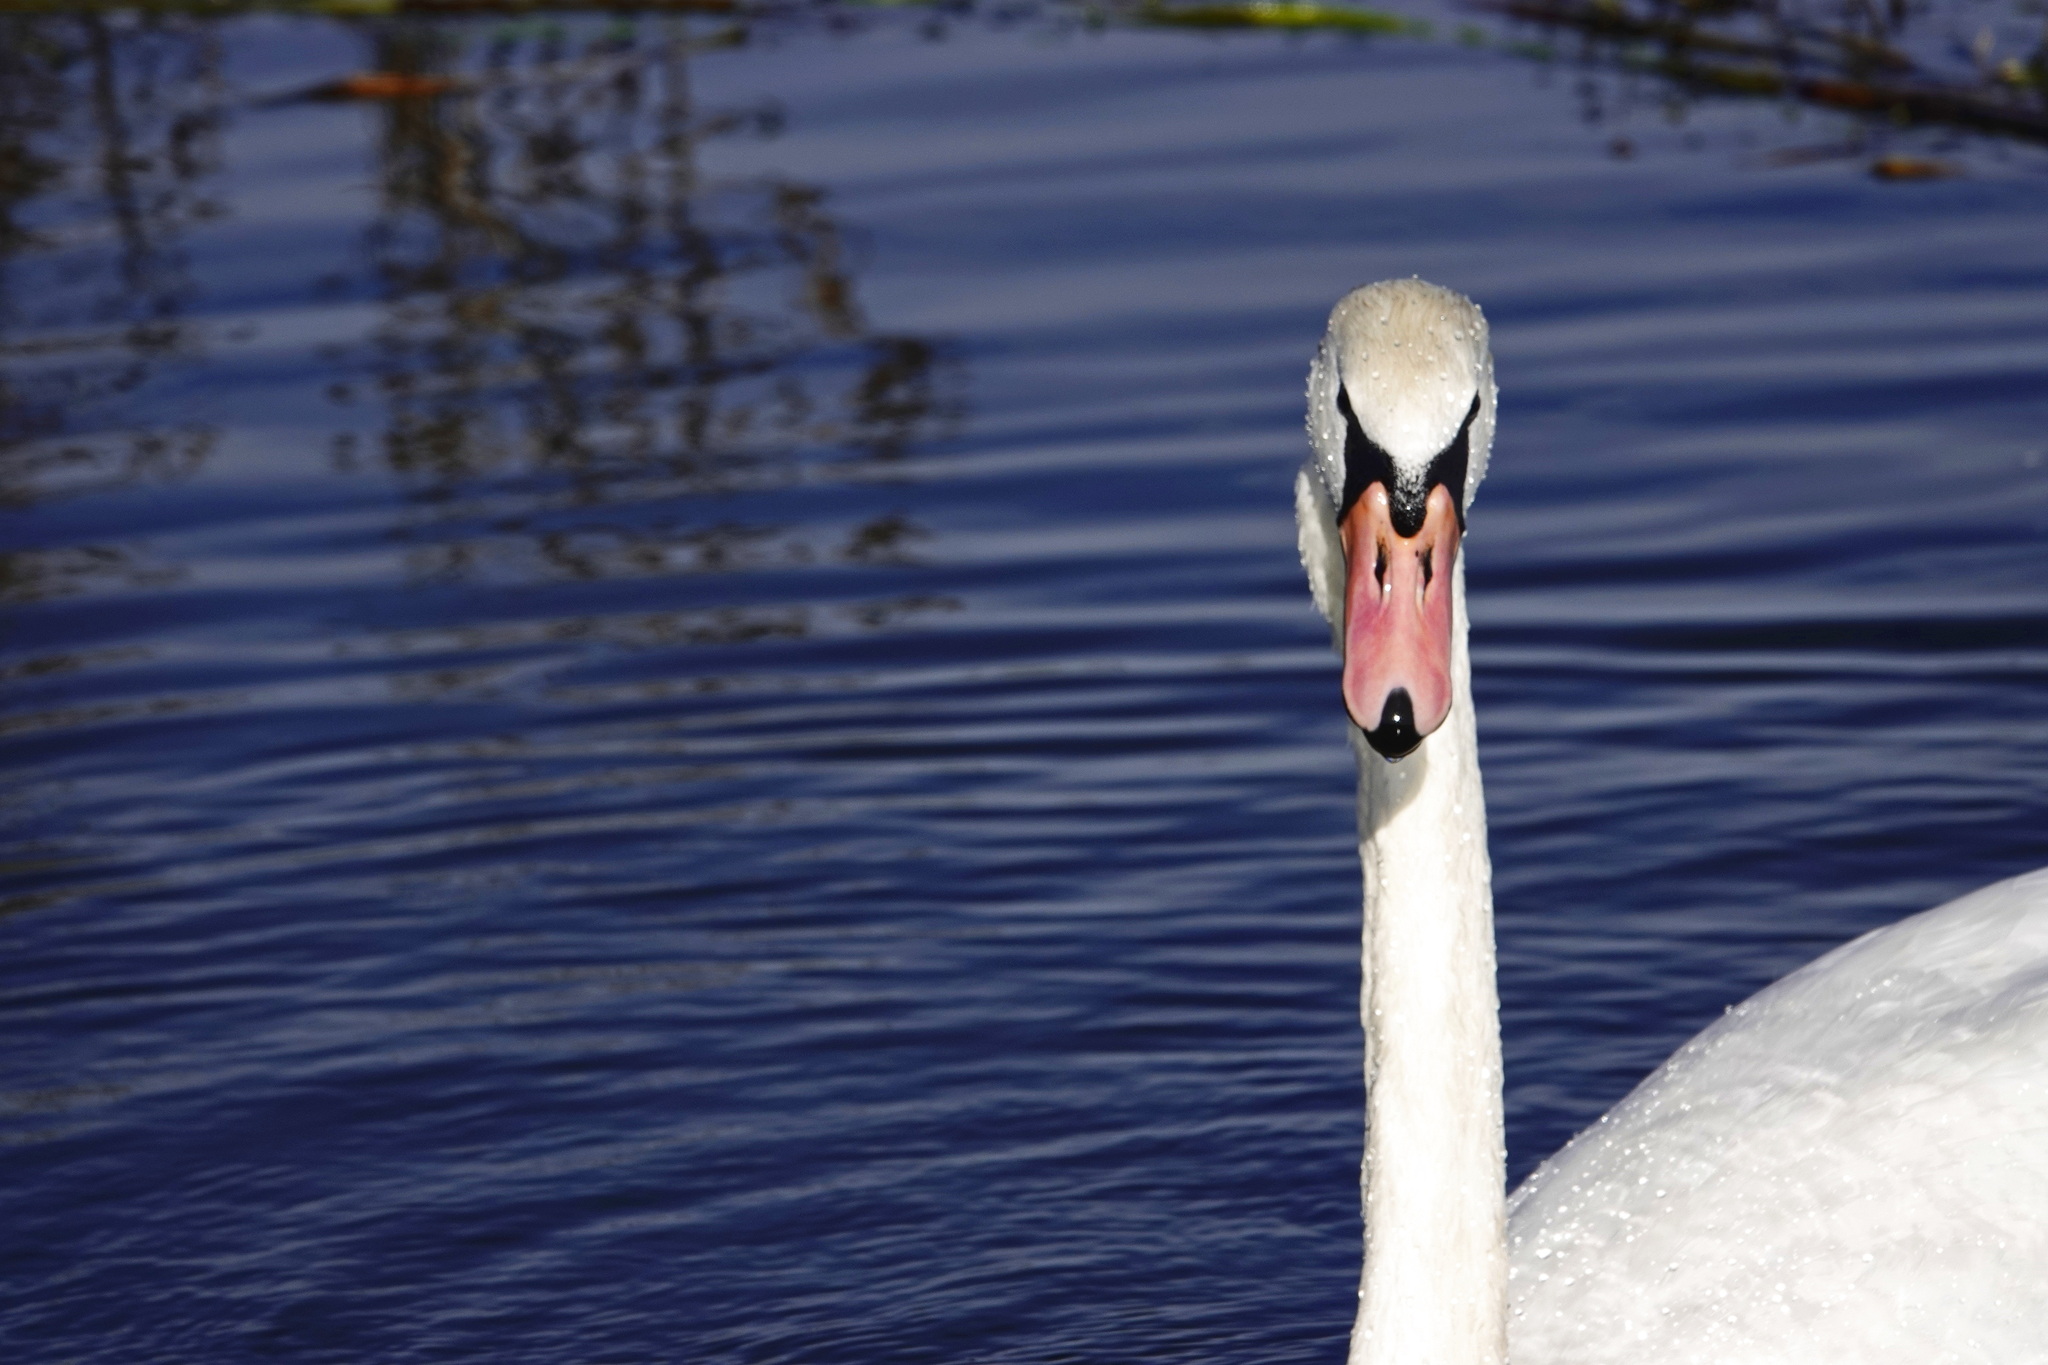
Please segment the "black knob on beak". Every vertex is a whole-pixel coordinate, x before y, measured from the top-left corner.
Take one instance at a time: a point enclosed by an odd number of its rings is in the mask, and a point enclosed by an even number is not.
[[[1416,709],[1406,688],[1396,688],[1387,696],[1378,725],[1366,733],[1366,738],[1374,750],[1389,760],[1399,760],[1414,750],[1424,738],[1417,730],[1414,717]]]

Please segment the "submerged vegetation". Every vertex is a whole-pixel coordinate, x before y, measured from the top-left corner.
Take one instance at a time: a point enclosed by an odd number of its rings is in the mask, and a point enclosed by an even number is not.
[[[1934,126],[2048,144],[2048,6],[2017,6],[2004,16],[1980,8],[1967,42],[1954,29],[1963,13],[1905,0],[1842,0],[1833,7],[1753,0],[1467,0],[1471,10],[1535,28],[1544,42],[1506,40],[1502,45],[1523,56],[1556,60],[1560,41],[1576,39],[1576,59],[1591,68],[1657,78],[1667,101],[1688,96],[1766,98],[1842,111],[1893,127]],[[1430,26],[1402,16],[1345,5],[1255,2],[1168,4],[1147,0],[1134,11],[1142,22],[1196,28],[1269,28],[1430,36]],[[1874,174],[1893,179],[1924,178],[1925,160],[1890,154],[1872,162]],[[1468,25],[1459,36],[1475,46],[1495,41],[1483,29]]]
[[[1899,1],[1842,3],[1831,12],[1769,0],[1735,0],[1731,3],[1653,3],[1629,5],[1616,0],[1475,0],[1480,9],[1580,40],[1582,57],[1596,64],[1656,77],[1677,94],[1778,99],[1847,112],[1894,127],[1936,126],[2048,144],[2048,22],[2018,6],[2005,16],[1978,6],[1975,32],[1966,39],[1956,28],[1966,13]]]
[[[1887,178],[1920,179],[1931,162],[1886,150],[1884,140],[1900,129],[1929,128],[2048,145],[2048,3],[2013,0],[2002,6],[1967,0],[1941,5],[1912,0],[1461,0],[1477,21],[1458,26],[1456,40],[1548,63],[1570,61],[1590,75],[1608,74],[1631,83],[1619,102],[1641,104],[1646,80],[1654,103],[1671,119],[1700,99],[1740,98],[1837,111],[1857,120],[1857,135],[1839,146],[1869,156],[1873,172]],[[744,42],[756,27],[860,24],[862,10],[922,9],[932,30],[974,19],[1096,28],[1123,26],[1211,31],[1254,30],[1435,40],[1436,27],[1416,16],[1377,6],[1321,0],[97,0],[0,0],[0,17],[48,17],[117,12],[193,19],[267,9],[367,24],[608,15],[626,25],[644,18],[710,16],[728,21],[727,40]],[[407,83],[408,73],[368,71],[338,77],[317,96],[362,99],[428,97],[461,91]],[[1592,122],[1614,106],[1617,93],[1581,90]],[[1765,160],[1775,164],[1815,158],[1810,148]],[[1627,156],[1633,145],[1617,139],[1615,151]]]
[[[1136,9],[1137,20],[1152,25],[1199,29],[1260,28],[1299,31],[1313,30],[1426,37],[1433,31],[1427,23],[1390,12],[1351,5],[1292,2],[1288,0],[1252,0],[1248,3],[1212,3],[1168,4],[1148,0]]]

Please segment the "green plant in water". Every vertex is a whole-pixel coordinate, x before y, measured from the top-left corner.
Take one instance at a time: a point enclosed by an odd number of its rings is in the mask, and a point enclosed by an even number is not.
[[[1154,2],[1142,5],[1135,14],[1140,21],[1151,25],[1214,29],[1253,28],[1338,31],[1407,36],[1429,36],[1429,24],[1391,12],[1349,6],[1308,3],[1303,0],[1249,0],[1245,3],[1166,4]]]

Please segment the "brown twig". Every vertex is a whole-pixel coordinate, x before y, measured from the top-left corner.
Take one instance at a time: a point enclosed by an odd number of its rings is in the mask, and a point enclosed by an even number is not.
[[[1616,43],[1650,41],[1661,45],[1663,57],[1646,65],[1675,84],[1704,93],[1786,98],[1862,114],[1884,115],[1903,123],[1938,124],[2048,143],[2048,109],[2019,104],[2005,91],[1982,90],[1928,78],[1907,58],[1884,46],[1832,34],[1829,45],[1843,52],[1875,53],[1892,74],[1876,78],[1844,73],[1805,74],[1800,67],[1834,67],[1840,59],[1818,53],[1811,42],[1780,47],[1705,31],[1692,24],[1645,17],[1597,0],[1473,0],[1476,8],[1531,22],[1577,31],[1598,40]],[[1757,65],[1715,59],[1734,57],[1761,59]]]

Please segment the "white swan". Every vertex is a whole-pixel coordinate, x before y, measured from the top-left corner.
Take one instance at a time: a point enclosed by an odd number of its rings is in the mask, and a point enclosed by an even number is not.
[[[1882,1365],[2048,1361],[2048,869],[1996,885],[1850,942],[1763,991],[1702,1033],[1504,1200],[1502,1093],[1488,858],[1470,686],[1461,541],[1464,511],[1484,472],[1496,416],[1486,321],[1467,299],[1417,279],[1367,285],[1338,303],[1308,378],[1311,458],[1296,483],[1300,546],[1314,595],[1343,653],[1343,693],[1360,762],[1360,847],[1365,886],[1362,1012],[1366,1038],[1365,1256],[1352,1365],[1521,1364]]]

